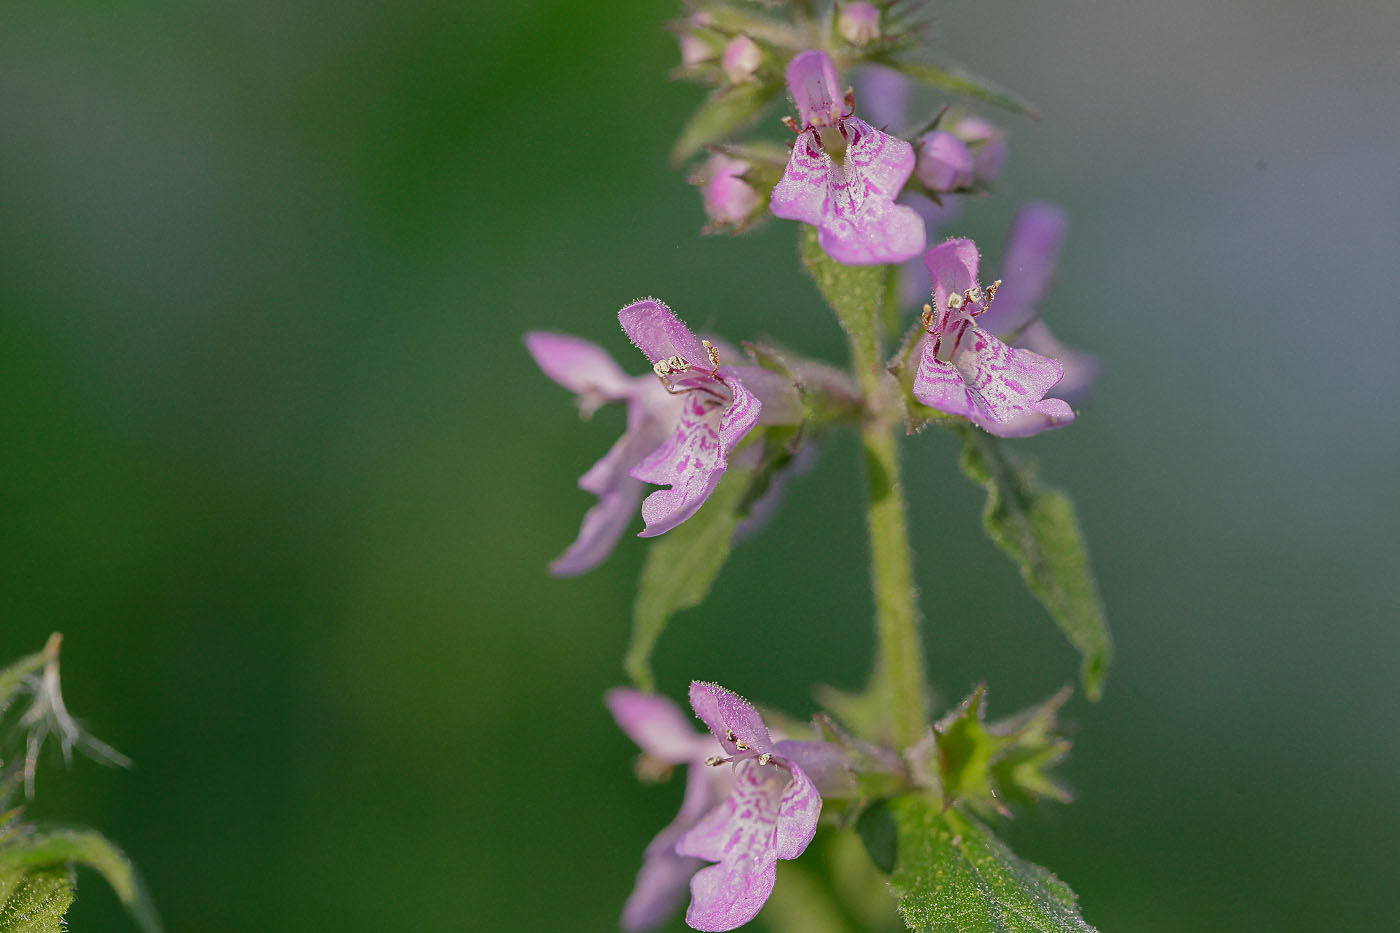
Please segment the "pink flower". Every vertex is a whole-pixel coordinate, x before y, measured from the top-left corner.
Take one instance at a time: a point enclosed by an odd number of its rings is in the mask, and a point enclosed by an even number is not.
[[[627,404],[627,426],[622,438],[578,481],[581,488],[598,496],[599,502],[586,513],[577,539],[549,568],[557,576],[573,576],[590,570],[607,557],[641,502],[645,538],[666,532],[694,514],[709,496],[728,466],[730,452],[756,424],[796,424],[803,412],[792,380],[762,367],[718,365],[718,349],[694,336],[660,301],[645,298],[619,311],[622,327],[655,364],[645,376],[628,377],[604,350],[587,341],[563,334],[535,332],[525,334],[525,345],[545,374],[575,393],[585,417],[606,402]],[[643,499],[647,482],[670,486]]]
[[[915,159],[911,144],[882,133],[844,109],[833,62],[822,50],[808,50],[797,55],[788,66],[787,83],[799,111],[802,129],[796,140],[785,174],[771,194],[771,211],[778,217],[806,222],[818,228],[820,245],[827,254],[841,263],[860,265],[899,262],[918,254],[925,246],[924,226],[917,212],[894,201],[914,169]]]
[[[844,753],[825,742],[773,741],[760,715],[745,699],[715,684],[696,681],[690,687],[691,705],[730,757],[710,759],[713,764],[731,763],[734,783],[727,797],[684,834],[674,847],[677,854],[716,863],[700,870],[690,880],[692,900],[685,919],[692,928],[704,931],[731,931],[753,919],[771,894],[776,878],[776,860],[800,857],[815,834],[823,800],[818,786],[845,787],[851,779]]]
[[[686,787],[680,813],[646,848],[641,869],[622,913],[621,926],[628,931],[651,930],[663,924],[679,906],[692,876],[706,863],[700,859],[675,853],[676,843],[733,788],[733,776],[728,770],[707,767],[705,762],[723,750],[712,736],[695,731],[679,707],[664,697],[624,688],[609,690],[604,699],[619,726],[644,752],[638,770],[687,765]]]
[[[721,366],[717,349],[707,341],[701,341],[660,301],[645,298],[622,309],[618,314],[623,327],[635,345],[645,353],[665,391],[681,401],[679,415],[668,439],[628,470],[630,478],[669,487],[652,493],[641,505],[646,526],[641,537],[656,536],[675,527],[693,515],[714,490],[727,467],[730,453],[756,424],[790,424],[800,419],[800,403],[791,380],[761,367]]]
[[[1025,349],[1009,347],[975,322],[977,317],[988,311],[1001,283],[983,289],[978,280],[979,251],[971,240],[953,239],[930,249],[924,259],[934,284],[934,308],[925,312],[924,324],[927,331],[913,388],[914,396],[928,406],[947,413],[963,416],[988,432],[1003,437],[1027,436],[1074,421],[1074,412],[1065,401],[1044,396],[1064,375],[1060,363]]]

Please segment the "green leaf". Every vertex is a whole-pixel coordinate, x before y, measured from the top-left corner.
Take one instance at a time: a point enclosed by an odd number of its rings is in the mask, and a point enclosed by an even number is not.
[[[29,871],[0,864],[0,933],[65,933],[63,918],[73,900],[73,887],[69,871],[60,867]]]
[[[889,874],[894,871],[898,849],[898,829],[887,801],[880,800],[873,803],[862,811],[856,822],[856,830],[862,841],[873,864],[883,872]]]
[[[639,688],[650,691],[655,689],[650,659],[657,641],[674,613],[700,605],[731,552],[733,532],[758,497],[767,489],[774,473],[790,460],[796,430],[769,428],[760,440],[767,446],[757,469],[730,469],[698,512],[675,529],[653,540],[645,560],[633,609],[633,631],[624,662],[628,675]]]
[[[692,115],[672,149],[670,156],[671,164],[677,165],[689,158],[707,144],[717,142],[752,122],[777,95],[782,85],[756,82],[747,82],[714,90],[700,105]]]
[[[148,933],[159,933],[162,928],[155,908],[131,862],[115,845],[99,833],[91,830],[73,829],[44,832],[0,847],[0,879],[10,872],[50,872],[67,869],[70,864],[80,864],[98,871],[106,880],[141,928]],[[0,921],[0,931],[8,930]]]
[[[937,801],[923,795],[894,800],[890,805],[898,831],[898,851],[891,886],[899,900],[899,908],[909,929],[926,933],[1094,933],[1094,928],[1081,918],[1074,893],[1048,870],[1020,859],[983,824],[953,808],[942,811]]]
[[[1039,119],[1039,113],[1027,100],[955,64],[939,66],[903,60],[890,60],[885,63],[920,82],[949,92],[981,100],[1033,119]]]
[[[988,535],[1019,567],[1027,585],[1082,656],[1081,679],[1089,699],[1098,700],[1112,651],[1105,615],[1072,503],[1062,491],[1040,484],[1032,468],[1017,464],[996,439],[972,427],[963,427],[965,446],[960,465],[965,475],[986,488],[988,496],[982,519]]]

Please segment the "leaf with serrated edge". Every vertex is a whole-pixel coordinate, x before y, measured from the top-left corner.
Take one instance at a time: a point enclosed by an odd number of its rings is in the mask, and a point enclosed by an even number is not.
[[[0,933],[65,933],[63,918],[73,899],[73,888],[68,870],[60,868],[30,871],[0,864]]]
[[[943,811],[939,802],[923,795],[896,799],[889,805],[898,829],[898,848],[891,886],[899,901],[899,909],[909,929],[923,933],[1095,933],[1095,929],[1081,918],[1073,891],[1046,869],[1019,859],[986,826],[955,808]]]
[[[987,489],[988,496],[983,515],[984,528],[995,543],[1017,564],[1026,583],[1082,657],[1081,677],[1087,697],[1096,701],[1101,695],[1104,676],[1112,656],[1111,641],[1103,608],[1071,500],[1062,491],[1039,483],[1032,468],[1017,464],[996,439],[974,428],[962,427],[965,444],[961,465],[964,474]]]
[[[884,62],[889,66],[902,72],[920,82],[953,93],[987,102],[1007,110],[1027,116],[1033,119],[1039,119],[1039,114],[1033,106],[1023,98],[957,65],[950,64],[939,66],[901,60]]]
[[[148,933],[159,933],[162,928],[153,904],[132,864],[116,846],[96,831],[76,829],[44,832],[0,847],[0,870],[18,871],[48,871],[76,863],[96,870],[104,877],[141,928]],[[7,929],[0,923],[0,933]]]
[[[719,89],[711,93],[699,106],[688,121],[670,154],[671,164],[677,165],[689,158],[707,144],[718,142],[752,122],[777,95],[780,89],[780,85],[749,82]]]

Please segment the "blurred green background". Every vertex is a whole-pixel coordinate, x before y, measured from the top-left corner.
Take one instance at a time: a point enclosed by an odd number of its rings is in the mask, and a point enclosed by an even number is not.
[[[738,340],[766,331],[816,356],[844,360],[841,334],[795,266],[794,225],[775,221],[745,239],[699,238],[700,203],[664,154],[700,91],[664,80],[676,60],[669,2],[20,2],[0,7],[0,542],[0,651],[10,659],[63,630],[69,707],[137,763],[129,774],[82,762],[41,772],[35,814],[98,826],[125,846],[144,871],[171,930],[611,930],[647,840],[675,812],[681,786],[640,787],[600,695],[617,682],[642,542],[627,537],[606,566],[576,581],[545,576],[591,500],[573,484],[622,427],[619,411],[582,423],[522,350],[520,332],[544,327],[586,335],[638,370],[613,315],[629,299],[655,293],[689,320]],[[1399,6],[1364,0],[1147,4],[936,2],[943,51],[1035,99],[1045,119],[1016,121],[1002,195],[971,206],[950,232],[983,239],[994,257],[1018,201],[1041,196],[1067,205],[1073,224],[1050,317],[1061,336],[1103,356],[1098,393],[1073,428],[1020,444],[1077,498],[1115,630],[1119,657],[1102,704],[1071,703],[1079,741],[1064,771],[1080,799],[1006,830],[1018,851],[1059,871],[1104,931],[1389,930],[1400,854],[1395,662],[1400,661],[1396,391],[1400,232]],[[699,676],[806,715],[812,682],[857,686],[869,661],[869,611],[855,446],[842,437],[791,491],[771,528],[739,549],[705,608],[682,617],[662,641],[657,672],[672,697]],[[986,677],[995,714],[1009,712],[1072,679],[1077,662],[1005,560],[977,535],[980,494],[957,474],[951,440],[929,432],[905,448],[931,669],[947,702]],[[98,877],[83,875],[71,922],[78,933],[131,928]]]

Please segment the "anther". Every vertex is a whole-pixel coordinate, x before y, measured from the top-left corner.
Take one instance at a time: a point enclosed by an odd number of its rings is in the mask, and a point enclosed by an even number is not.
[[[707,340],[702,340],[702,343],[710,358],[712,371],[717,371],[719,364],[719,355],[717,349]]]
[[[766,752],[759,755],[757,760],[760,765],[767,765],[771,763],[773,757],[771,753],[766,753]]]
[[[734,739],[734,743],[737,748],[742,751],[746,751],[751,748],[744,742],[742,740]]]
[[[726,729],[725,736],[726,740],[732,743],[737,742],[737,737],[735,732],[731,729]]]
[[[949,295],[947,299],[947,303],[949,310],[959,310],[963,305],[965,300],[963,295],[955,292]]]
[[[726,763],[727,759],[721,756],[710,756],[705,759],[705,763],[707,766],[716,767],[725,763]]]

